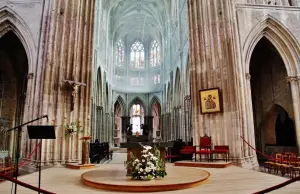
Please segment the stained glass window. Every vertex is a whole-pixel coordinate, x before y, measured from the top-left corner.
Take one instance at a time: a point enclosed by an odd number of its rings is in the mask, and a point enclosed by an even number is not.
[[[131,46],[130,61],[131,67],[136,68],[144,68],[144,64],[145,54],[144,47],[142,43],[138,41],[137,41]]]
[[[116,46],[116,55],[115,53],[116,61],[116,65],[119,66],[123,66],[124,64],[124,58],[125,52],[124,45],[122,41],[123,40],[119,40]]]
[[[150,53],[150,65],[153,67],[158,66],[160,63],[160,47],[157,41],[154,40],[152,43]]]
[[[140,115],[140,105],[138,104],[134,104],[133,107],[133,115]]]
[[[159,84],[160,82],[160,74],[156,74],[158,75],[153,75],[152,78],[154,84]]]
[[[131,85],[144,85],[144,81],[143,77],[131,77],[130,80]]]

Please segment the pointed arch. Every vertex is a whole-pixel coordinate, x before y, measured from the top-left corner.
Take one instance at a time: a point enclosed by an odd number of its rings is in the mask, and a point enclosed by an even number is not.
[[[119,103],[122,108],[122,115],[125,116],[126,110],[126,106],[125,102],[121,96],[119,95],[116,99],[114,103],[114,107],[116,104],[117,103]]]
[[[147,114],[151,115],[152,113],[153,105],[154,107],[155,103],[159,103],[160,107],[161,105],[161,103],[158,97],[156,95],[154,96],[153,97],[150,102],[149,105],[149,112],[148,110],[149,113]]]
[[[34,42],[33,37],[24,20],[15,12],[11,9],[9,7],[5,6],[6,7],[0,8],[0,38],[8,32],[11,31],[19,38],[26,52],[27,57],[29,66],[29,71],[27,72],[35,72],[35,65],[34,63],[35,59],[36,47]]]
[[[292,76],[297,75],[299,71],[299,67],[296,66],[300,61],[300,48],[299,43],[289,30],[282,24],[272,16],[268,15],[267,18],[258,24],[254,28],[250,33],[245,42],[243,46],[243,56],[245,57],[246,73],[249,73],[250,69],[250,61],[253,51],[255,47],[262,37],[266,37],[274,46],[277,50],[281,56],[284,62],[287,72],[288,76]]]
[[[146,112],[146,107],[144,101],[141,100],[140,97],[136,96],[136,97],[132,99],[128,105],[128,109],[127,109],[128,111],[128,115],[130,115],[130,111],[131,107],[134,103],[139,103],[144,109],[145,114]]]

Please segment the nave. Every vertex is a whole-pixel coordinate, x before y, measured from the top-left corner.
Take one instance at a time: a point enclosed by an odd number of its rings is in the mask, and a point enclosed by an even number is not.
[[[220,169],[206,168],[200,168],[210,173],[209,179],[205,182],[196,187],[188,189],[182,190],[162,192],[165,194],[180,194],[203,193],[209,193],[216,194],[220,193],[225,194],[246,194],[253,193],[278,184],[287,180],[287,178],[273,175],[253,170],[250,170],[235,166],[232,166]],[[80,179],[81,174],[85,172],[91,171],[91,169],[83,170],[74,170],[66,168],[63,166],[59,166],[48,169],[42,170],[42,188],[49,191],[60,194],[61,193],[83,194],[84,193],[94,194],[117,193],[125,193],[123,192],[112,192],[95,189],[85,186]],[[103,164],[97,164],[95,169],[103,169],[112,170],[118,168],[124,168],[124,162],[126,159],[126,153],[114,153],[113,160]],[[300,183],[296,182],[287,186],[269,193],[276,194],[274,193],[298,194],[300,189]],[[33,185],[37,185],[38,173],[33,173],[33,174],[21,176],[19,180]],[[6,182],[1,184],[0,189],[0,193],[6,194],[11,192],[12,183]],[[19,193],[26,194],[36,193],[29,190],[18,186]],[[167,168],[172,165],[172,163],[168,163]],[[178,167],[181,168],[194,168],[192,167]],[[181,174],[178,174],[178,178],[180,178]]]

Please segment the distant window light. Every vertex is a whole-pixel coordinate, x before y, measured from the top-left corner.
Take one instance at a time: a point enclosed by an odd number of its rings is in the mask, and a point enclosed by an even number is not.
[[[158,66],[160,63],[160,47],[157,41],[155,39],[152,43],[150,53],[150,65],[153,67]]]
[[[156,74],[158,75],[153,75],[152,78],[153,83],[156,84],[160,84],[160,74]]]
[[[131,67],[136,68],[143,68],[145,67],[144,62],[145,57],[145,53],[143,44],[139,41],[137,41],[131,46],[130,61]]]
[[[122,40],[119,40],[116,46],[116,51],[115,55],[116,59],[116,65],[119,66],[123,66],[124,64],[125,58],[124,60],[125,56],[124,58],[125,54],[125,48],[123,43]]]
[[[133,85],[144,85],[144,78],[142,77],[131,77],[130,80],[130,84]]]
[[[134,104],[132,108],[133,110],[133,115],[140,115],[141,113],[141,108],[139,104]]]

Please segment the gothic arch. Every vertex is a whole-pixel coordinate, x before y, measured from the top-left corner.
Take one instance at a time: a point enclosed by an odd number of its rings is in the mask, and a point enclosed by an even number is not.
[[[154,106],[156,102],[160,104],[161,107],[161,103],[158,97],[156,96],[154,96],[151,100],[149,104],[149,112],[148,110],[149,113],[147,114],[152,115],[152,111],[153,107]]]
[[[116,98],[116,99],[114,103],[114,106],[117,102],[118,103],[121,105],[122,109],[122,115],[124,116],[126,112],[125,108],[126,110],[126,106],[125,103],[123,99],[120,95]]]
[[[34,63],[35,59],[36,47],[34,43],[32,35],[25,22],[18,14],[11,9],[5,6],[6,7],[1,8],[0,11],[0,38],[8,32],[11,31],[18,37],[21,42],[22,43],[27,55],[29,70],[28,68],[28,73],[35,72],[35,65]]]
[[[299,43],[288,29],[282,24],[274,18],[268,14],[267,18],[258,24],[254,28],[250,33],[245,42],[243,46],[243,54],[245,62],[246,68],[246,73],[249,73],[250,69],[250,60],[254,49],[257,44],[261,39],[261,38],[266,37],[275,47],[277,49],[283,60],[287,71],[288,76],[297,75],[299,71],[299,67],[296,66],[300,61],[300,49]]]
[[[146,113],[147,112],[146,107],[144,101],[143,101],[138,97],[136,97],[132,99],[128,105],[128,110],[127,108],[128,115],[130,115],[130,111],[131,107],[134,103],[139,102],[140,104],[144,109],[144,113]]]

